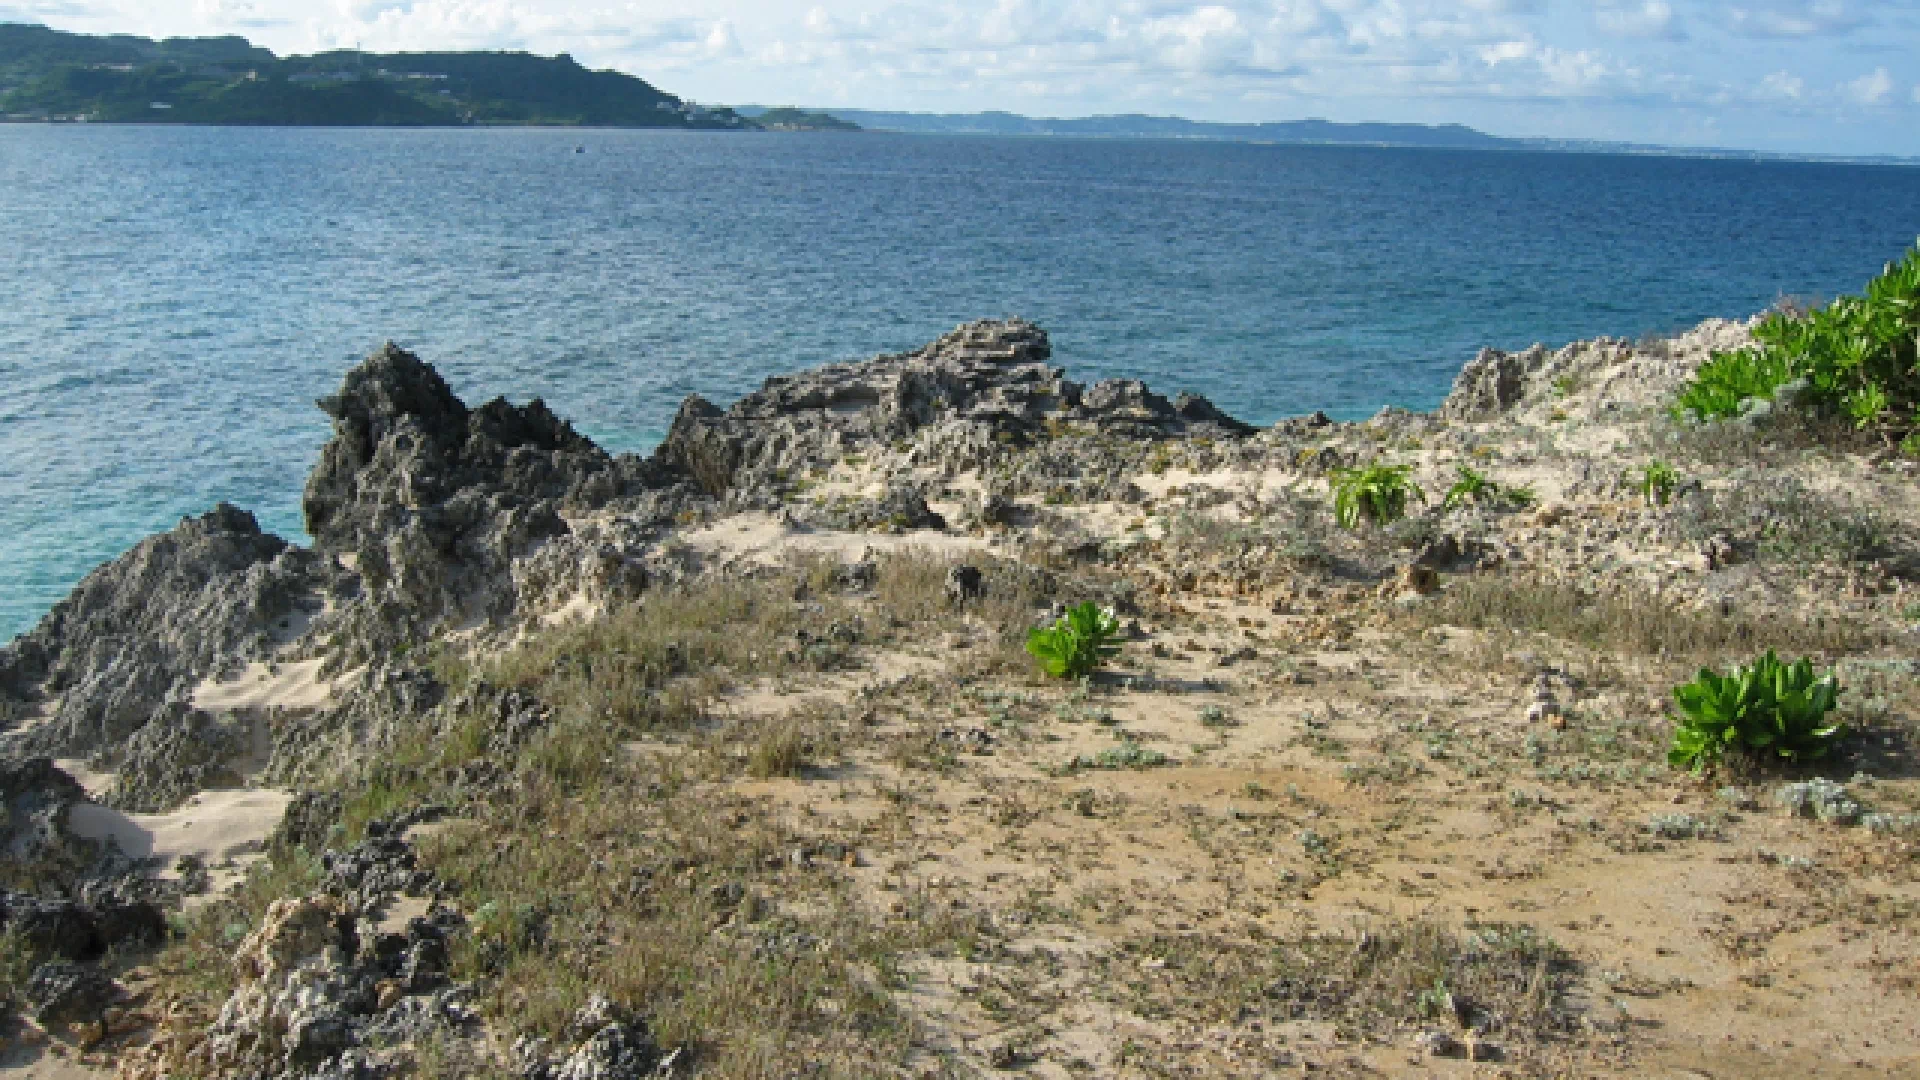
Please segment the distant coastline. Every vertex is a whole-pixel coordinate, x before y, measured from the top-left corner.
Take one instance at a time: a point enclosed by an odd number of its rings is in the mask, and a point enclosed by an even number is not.
[[[1342,123],[1316,118],[1287,122],[1227,123],[1140,114],[1101,115],[1075,118],[1033,117],[1000,111],[954,114],[807,106],[805,112],[851,122],[863,130],[907,134],[941,134],[1093,139],[1156,139],[1286,145],[1416,147],[1580,154],[1607,154],[1749,161],[1810,162],[1920,166],[1920,158],[1885,155],[1832,155],[1766,152],[1725,148],[1678,146],[1597,140],[1497,136],[1460,124]],[[734,111],[751,118],[767,110],[745,104]]]

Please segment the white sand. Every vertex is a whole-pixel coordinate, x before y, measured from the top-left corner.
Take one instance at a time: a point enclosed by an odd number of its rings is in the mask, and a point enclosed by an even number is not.
[[[238,678],[223,682],[205,680],[195,688],[192,698],[194,707],[210,712],[221,712],[278,707],[293,710],[325,708],[332,701],[334,682],[320,679],[321,659],[273,664],[251,663]]]
[[[91,802],[74,806],[69,815],[69,828],[77,835],[95,839],[114,838],[124,852],[135,857],[158,857],[167,877],[182,855],[197,855],[212,871],[212,887],[207,895],[217,895],[242,876],[248,866],[263,856],[264,841],[281,819],[292,794],[272,789],[236,789],[203,792],[172,813],[150,815],[126,814]]]
[[[935,553],[954,554],[982,551],[991,546],[986,539],[927,530],[894,535],[856,532],[798,530],[785,525],[769,514],[742,514],[681,535],[680,539],[699,554],[724,560],[742,560],[769,565],[784,565],[790,552],[831,554],[849,561],[868,549],[881,553],[916,548]]]

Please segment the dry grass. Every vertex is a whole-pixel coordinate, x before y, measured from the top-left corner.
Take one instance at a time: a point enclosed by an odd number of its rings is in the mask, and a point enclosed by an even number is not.
[[[1198,1011],[1213,1022],[1314,1020],[1335,1023],[1345,1039],[1379,1039],[1416,1024],[1465,1029],[1506,1040],[1538,1044],[1576,1031],[1577,1016],[1565,1000],[1578,972],[1567,954],[1528,925],[1476,924],[1458,930],[1434,921],[1414,919],[1363,927],[1350,934],[1309,934],[1261,946],[1201,937],[1160,937],[1137,947],[1163,962],[1170,979],[1143,980],[1134,986],[1144,1016],[1160,1010]]]
[[[691,773],[680,754],[622,755],[589,733],[560,728],[537,742],[515,788],[491,805],[485,826],[475,822],[434,837],[424,845],[423,863],[458,886],[461,906],[474,912],[473,932],[455,959],[460,976],[485,980],[487,1010],[505,1032],[557,1036],[588,995],[601,992],[641,1010],[662,1045],[691,1047],[700,1074],[719,1077],[785,1075],[819,1065],[834,1075],[880,1074],[907,1052],[912,1030],[892,1003],[899,957],[947,938],[938,920],[885,921],[859,904],[840,868],[853,839],[795,831],[766,800],[742,797]],[[746,772],[757,777],[789,776],[808,760],[826,717],[801,715],[771,720],[747,760]]]
[[[1770,648],[1792,654],[1839,656],[1868,650],[1885,643],[1885,633],[1858,620],[1800,615],[1759,614],[1696,609],[1630,586],[1604,592],[1589,592],[1563,581],[1490,575],[1455,579],[1435,602],[1418,609],[1415,617],[1430,626],[1450,625],[1520,636],[1542,634],[1615,658],[1650,658],[1686,666],[1721,663]]]

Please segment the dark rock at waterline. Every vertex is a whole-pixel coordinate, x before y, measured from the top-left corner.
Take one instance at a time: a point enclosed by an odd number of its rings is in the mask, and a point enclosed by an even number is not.
[[[184,518],[175,529],[149,537],[122,556],[94,570],[32,630],[0,650],[0,696],[17,700],[58,699],[47,721],[11,735],[1,751],[89,756],[113,747],[148,723],[170,697],[183,696],[202,678],[268,654],[305,605],[319,605],[314,596],[323,576],[318,559],[274,535],[263,533],[252,515],[222,502],[206,515]]]
[[[536,400],[518,407],[499,399],[469,410],[428,363],[390,344],[347,373],[338,392],[319,401],[335,430],[306,486],[303,504],[306,525],[319,553],[350,562],[367,594],[361,607],[374,606],[423,633],[448,618],[503,618],[516,604],[513,564],[545,542],[571,534],[565,516],[604,506],[618,497],[665,482],[658,469],[633,456],[612,457]]]

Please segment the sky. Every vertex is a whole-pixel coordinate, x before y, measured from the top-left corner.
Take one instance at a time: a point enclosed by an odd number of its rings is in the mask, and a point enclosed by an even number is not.
[[[524,49],[636,74],[669,92],[707,104],[762,104],[953,112],[999,109],[1046,117],[1138,112],[1225,121],[1331,120],[1462,123],[1499,135],[1597,139],[1809,153],[1920,155],[1920,0],[1211,0],[697,0],[0,0],[0,21],[38,22],[64,30],[156,36],[240,34],[283,54],[357,45],[369,50]]]

